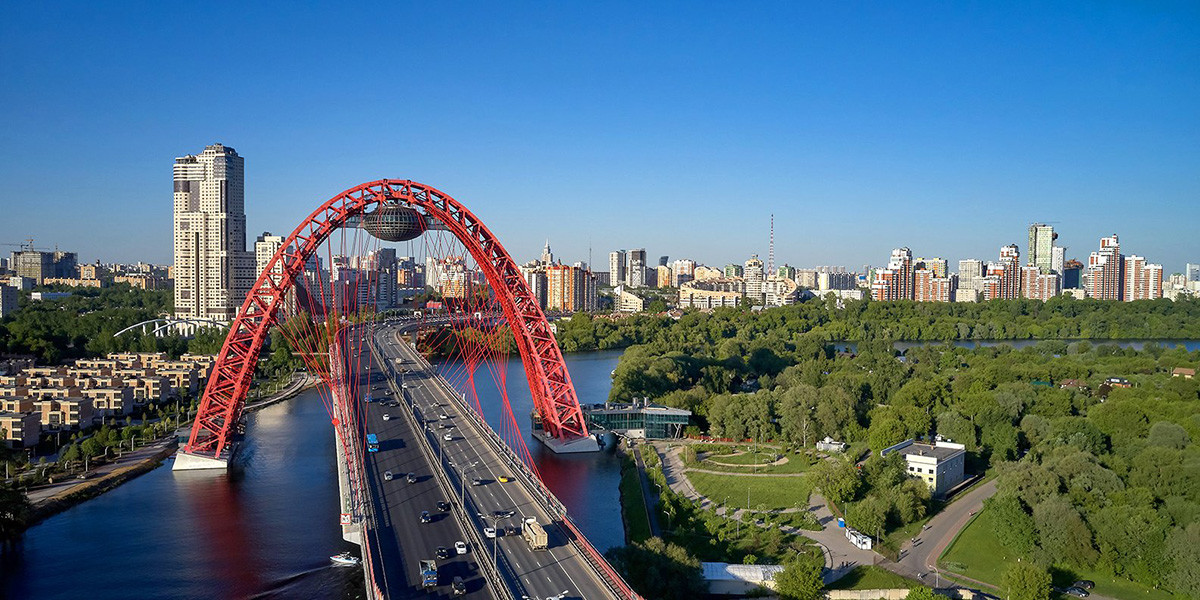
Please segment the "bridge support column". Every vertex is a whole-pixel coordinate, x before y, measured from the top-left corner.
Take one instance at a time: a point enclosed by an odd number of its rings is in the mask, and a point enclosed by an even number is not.
[[[172,469],[174,471],[199,470],[213,470],[218,469],[225,470],[228,468],[229,458],[215,458],[211,456],[205,456],[188,453],[181,451],[176,453],[175,460]]]

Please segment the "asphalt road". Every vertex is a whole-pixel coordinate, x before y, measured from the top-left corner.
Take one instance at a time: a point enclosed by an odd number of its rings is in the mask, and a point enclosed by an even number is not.
[[[454,598],[449,584],[456,575],[463,578],[468,594],[456,598],[495,599],[480,571],[477,561],[484,556],[471,547],[465,555],[454,554],[454,542],[468,540],[459,524],[450,513],[437,510],[438,501],[448,501],[433,476],[433,467],[419,447],[414,426],[399,411],[370,403],[364,417],[368,432],[376,434],[380,441],[380,451],[366,454],[367,481],[376,510],[378,527],[376,541],[377,557],[385,565],[382,586],[392,599],[411,598]],[[350,388],[361,394],[368,390],[375,398],[389,398],[387,377],[377,361],[371,361],[370,379]],[[435,588],[422,588],[418,560],[435,559],[439,567],[439,585]],[[440,545],[450,549],[451,557],[446,560],[436,560],[436,550]],[[431,523],[420,524],[419,514],[424,510],[430,511]],[[416,483],[408,483],[403,475],[411,472],[417,475]],[[384,421],[381,416],[388,411],[396,412],[398,417]],[[385,481],[384,473],[390,470],[395,478]]]
[[[398,338],[403,325],[384,325],[376,330],[374,341],[380,359],[397,366],[398,380],[391,383],[390,399],[403,392],[411,403],[415,418],[428,426],[423,432],[440,455],[441,465],[452,484],[458,487],[460,496],[453,503],[465,505],[467,516],[480,531],[487,526],[518,532],[486,540],[488,548],[471,548],[467,556],[480,560],[496,560],[516,597],[545,598],[549,597],[598,599],[614,597],[580,553],[537,501],[529,489],[517,481],[501,482],[499,478],[515,476],[504,460],[486,440],[474,420],[468,417],[464,405],[453,398],[428,369],[428,364],[406,343]],[[387,461],[387,456],[414,444],[411,420],[403,417],[409,405],[402,400],[400,406],[390,407],[375,403],[368,404],[368,424],[380,427],[381,449],[376,460]],[[433,481],[429,482],[430,495],[420,495],[422,481],[412,485],[414,496],[388,498],[388,514],[391,521],[406,519],[416,528],[419,511],[430,509],[440,498]],[[549,539],[549,550],[533,551],[519,534],[519,527],[524,517],[534,517],[546,529]],[[398,462],[392,472],[415,470]],[[411,485],[392,481],[391,489]],[[512,513],[507,517],[495,517],[497,511]],[[392,416],[386,423],[381,418],[385,412]],[[493,557],[493,547],[499,551],[498,557]]]

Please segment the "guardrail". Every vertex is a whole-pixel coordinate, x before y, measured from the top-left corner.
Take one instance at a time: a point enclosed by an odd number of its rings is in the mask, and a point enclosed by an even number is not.
[[[520,474],[520,479],[532,496],[542,504],[547,513],[558,518],[568,530],[570,541],[598,574],[602,582],[618,597],[631,600],[642,600],[604,558],[602,554],[589,543],[568,515],[565,507],[561,502],[496,433],[450,384],[432,369],[432,365],[418,355],[418,359],[424,364],[424,370],[439,382],[439,391],[458,405],[463,414],[469,415],[471,426],[492,446],[493,450],[507,462],[514,472]],[[388,365],[394,372],[395,365]]]

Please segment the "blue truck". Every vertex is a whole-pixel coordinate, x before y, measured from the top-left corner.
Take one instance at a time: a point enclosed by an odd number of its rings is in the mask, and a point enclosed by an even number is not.
[[[370,433],[366,434],[367,448],[367,452],[378,452],[379,448],[378,440],[376,434]]]

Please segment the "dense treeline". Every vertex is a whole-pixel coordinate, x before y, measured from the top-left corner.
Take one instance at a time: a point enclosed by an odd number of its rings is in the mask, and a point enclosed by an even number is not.
[[[42,364],[55,364],[61,361],[126,351],[163,351],[176,356],[190,350],[189,341],[176,337],[157,338],[132,331],[114,339],[113,334],[131,325],[171,313],[173,299],[171,290],[143,290],[132,288],[124,283],[106,288],[96,289],[89,288],[71,289],[73,295],[60,300],[32,301],[24,291],[19,300],[19,312],[0,323],[0,353],[34,355]]]
[[[581,315],[559,322],[558,339],[566,352],[616,348],[652,342],[667,342],[672,349],[686,350],[692,344],[715,346],[725,339],[737,339],[747,344],[768,336],[787,341],[798,334],[809,333],[824,341],[856,341],[882,339],[920,341],[1051,339],[1200,339],[1200,299],[1113,302],[1056,297],[1046,302],[1027,300],[998,300],[982,303],[941,303],[846,301],[815,299],[758,313],[739,309],[718,309],[710,315],[691,311],[676,322],[666,317],[640,315],[614,321]]]
[[[813,303],[754,315],[738,311],[686,315],[676,323],[641,323],[642,341],[624,353],[614,375],[613,400],[641,397],[694,411],[696,428],[717,437],[771,439],[798,447],[827,436],[871,448],[873,454],[860,471],[849,461],[822,461],[812,472],[818,489],[845,508],[849,523],[861,530],[886,534],[922,519],[933,505],[922,484],[908,478],[897,454],[881,460],[877,450],[911,437],[940,435],[966,445],[973,471],[994,467],[1000,474],[999,494],[990,503],[999,523],[996,534],[1014,554],[1039,567],[1104,572],[1186,595],[1200,589],[1200,444],[1200,380],[1171,376],[1175,367],[1200,368],[1200,352],[1148,344],[1141,351],[1112,344],[1047,340],[1016,350],[1006,345],[965,349],[950,343],[914,347],[900,355],[886,337],[871,337],[857,344],[857,355],[836,351]],[[1074,318],[1107,325],[1110,333],[1131,317],[1177,323],[1169,332],[1164,324],[1145,328],[1144,334],[1171,338],[1196,337],[1190,328],[1197,303],[1166,305],[1150,302],[1127,304],[1075,303],[1086,309]],[[877,303],[880,314],[903,322],[925,306]],[[976,317],[997,309],[1017,309],[1027,304],[1014,302],[976,307]],[[1104,382],[1113,376],[1129,380],[1132,388],[1111,387]],[[882,325],[867,325],[865,331],[890,331]]]

